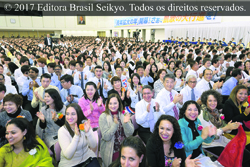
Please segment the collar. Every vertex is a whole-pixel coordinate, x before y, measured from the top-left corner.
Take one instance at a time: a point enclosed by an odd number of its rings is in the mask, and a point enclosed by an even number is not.
[[[14,114],[11,114],[6,112],[9,117],[14,118],[16,118],[19,114],[20,116],[21,111],[21,107],[20,106]]]

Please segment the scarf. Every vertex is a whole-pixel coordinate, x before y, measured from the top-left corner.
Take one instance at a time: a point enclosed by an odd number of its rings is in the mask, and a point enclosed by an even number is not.
[[[203,119],[208,122],[210,121],[217,129],[218,127],[218,129],[223,127],[227,125],[226,124],[225,121],[220,118],[221,111],[217,110],[219,109],[214,109],[214,111],[210,111],[207,107],[206,105],[202,104],[201,108],[203,112]]]

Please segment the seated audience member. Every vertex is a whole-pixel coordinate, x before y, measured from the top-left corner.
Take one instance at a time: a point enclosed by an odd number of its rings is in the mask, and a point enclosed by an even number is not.
[[[136,64],[139,60],[139,57],[138,59],[137,54],[133,53],[131,56],[132,59],[129,61],[129,69],[128,67],[129,72],[129,76],[133,76],[131,75],[133,74],[135,69],[138,70],[136,68]]]
[[[154,97],[157,97],[157,95],[160,91],[160,90],[164,88],[164,84],[163,83],[164,81],[163,80],[166,74],[167,74],[165,69],[160,69],[157,74],[159,79],[154,83],[154,89],[155,93]]]
[[[160,108],[159,104],[156,100],[152,98],[153,96],[153,91],[151,86],[147,85],[145,85],[142,89],[142,91],[143,99],[136,104],[135,107],[135,115],[136,121],[139,126],[138,130],[138,134],[145,144],[146,144],[150,136],[153,132],[154,128],[154,126],[159,117],[164,113]]]
[[[103,99],[99,96],[96,85],[94,82],[87,82],[86,85],[85,93],[83,97],[79,99],[78,103],[82,110],[86,118],[90,120],[91,126],[93,129],[93,131],[96,131],[98,129],[99,125],[98,123],[100,115],[101,115],[104,110],[105,112],[105,107],[103,103]]]
[[[2,64],[0,64],[0,74],[3,74],[5,79],[5,84],[11,85],[12,84],[11,79],[10,77],[4,74],[4,68]]]
[[[51,152],[52,150],[55,154],[54,145],[58,140],[58,131],[60,127],[64,125],[65,121],[65,111],[66,107],[62,102],[60,94],[54,89],[47,89],[49,90],[45,90],[45,96],[44,98],[46,105],[42,107],[40,111],[36,114],[39,119],[37,122],[36,129],[36,133],[40,136],[38,137],[43,138],[44,143],[50,148]]]
[[[55,65],[57,64],[54,63],[48,63],[47,66],[48,72],[51,76],[51,81],[50,85],[57,86],[56,83],[57,80],[58,82],[58,78],[56,74],[55,75],[55,71],[54,68],[55,70]]]
[[[203,143],[202,147],[209,151],[218,156],[220,156],[220,155],[224,149],[224,147],[231,141],[222,134],[225,133],[229,133],[233,130],[237,129],[240,125],[240,123],[236,122],[233,123],[232,121],[228,122],[228,125],[224,120],[224,118],[222,114],[222,110],[217,110],[217,106],[221,104],[222,100],[222,96],[217,91],[213,90],[209,90],[202,93],[201,100],[203,104],[201,106],[201,112],[198,117],[201,122],[201,125],[204,127],[212,125],[216,127],[217,128],[216,137],[214,141],[208,145]],[[244,152],[243,161],[242,165],[245,166],[249,166],[249,158],[250,154],[246,149]]]
[[[138,102],[142,99],[142,86],[140,82],[140,78],[138,74],[136,73],[134,73],[131,77],[131,83],[129,89],[128,89],[130,93],[131,100],[131,104],[130,106],[133,111],[135,111],[135,107]]]
[[[153,63],[150,68],[150,73],[149,74],[153,79],[153,83],[149,83],[149,84],[152,88],[156,80],[158,80],[157,76],[158,68],[156,64],[154,63]]]
[[[250,116],[249,111],[250,113],[250,108],[248,108],[248,103],[246,106],[245,102],[246,103],[248,99],[248,88],[243,85],[237,85],[231,92],[229,98],[225,103],[223,109],[222,113],[223,113],[225,117],[225,121],[228,122],[232,121],[233,122],[237,122],[235,121],[242,123],[242,126],[246,134],[247,138],[246,145],[246,150],[247,148],[250,152],[250,130],[247,126],[246,128],[245,122],[250,121]],[[230,136],[232,138],[237,134],[238,130],[233,130],[226,136]]]
[[[7,143],[7,140],[5,139],[6,127],[7,122],[16,117],[21,116],[25,117],[28,121],[32,123],[32,117],[28,110],[23,110],[21,107],[23,100],[21,96],[16,94],[11,94],[11,93],[7,95],[6,95],[3,100],[4,111],[0,112],[0,147]]]
[[[181,108],[183,103],[183,98],[182,94],[178,94],[178,92],[174,90],[175,76],[172,74],[166,74],[166,76],[164,78],[164,87],[158,94],[156,98],[157,101],[159,102],[160,108],[166,115],[170,115],[174,117],[178,120],[179,118],[179,109],[177,108]]]
[[[118,65],[117,67],[116,65],[115,74],[114,76],[118,76],[120,79],[122,84],[122,88],[123,86],[127,91],[129,86],[128,80],[126,76],[122,74],[123,72],[123,68],[122,67]]]
[[[125,89],[125,88],[123,89],[120,78],[118,76],[114,76],[111,80],[111,83],[113,87],[114,88],[109,91],[108,92],[108,96],[113,93],[118,94],[122,101],[123,107],[128,106],[130,106],[131,102],[130,93],[130,91]]]
[[[112,69],[109,61],[104,61],[103,64],[102,68],[103,72],[103,76],[102,77],[110,81],[111,77],[112,78],[114,74],[112,71]]]
[[[48,150],[46,145],[44,143],[40,138],[36,136],[35,132],[32,126],[26,118],[15,118],[11,120],[6,124],[6,137],[9,143],[0,148],[0,166],[42,166],[51,167],[53,166],[52,162],[52,158],[51,158]]]
[[[189,70],[186,76],[186,80],[187,82],[187,78],[189,75],[193,75],[197,77],[197,82],[198,82],[202,79],[200,79],[202,76],[202,74],[198,74],[197,70],[199,69],[198,63],[195,61],[191,60],[189,63],[189,64],[191,68],[191,70]]]
[[[232,77],[232,72],[234,69],[234,67],[228,67],[226,71],[226,75],[225,79],[224,83],[225,82]]]
[[[168,74],[174,74],[175,65],[175,61],[169,61],[167,71]]]
[[[64,167],[68,166],[77,167],[82,167],[85,163],[86,165],[86,162],[88,167],[100,167],[99,163],[95,155],[95,153],[89,148],[95,148],[97,142],[90,124],[90,121],[86,119],[86,118],[83,114],[83,112],[78,104],[74,103],[71,104],[66,107],[65,121],[65,125],[58,130],[58,141],[60,145],[61,149],[61,159],[59,163],[59,167]]]
[[[106,167],[111,164],[112,161],[116,160],[119,156],[120,147],[122,142],[125,138],[130,136],[132,135],[134,131],[134,127],[131,121],[130,114],[124,114],[126,115],[122,115],[123,107],[120,97],[116,94],[112,94],[110,95],[109,95],[106,103],[105,112],[100,115],[99,120],[99,124],[102,137],[100,151],[101,149],[101,155],[103,162],[103,166]]]
[[[220,80],[225,78],[226,76],[226,75],[222,73],[224,72],[220,70],[219,65],[220,65],[219,63],[219,59],[217,58],[212,60],[212,64],[209,68],[213,71],[213,76],[212,81],[216,82]]]
[[[19,77],[18,77],[16,81],[18,86],[19,94],[22,94],[22,89],[24,84],[28,79],[29,81],[29,75],[28,77],[29,71],[29,66],[27,65],[23,65],[21,68],[22,75]]]
[[[62,73],[62,69],[61,65],[56,65],[54,69],[56,77],[54,79],[55,86],[58,87],[59,90],[63,89],[62,88],[62,84],[61,86],[60,78],[64,75]]]
[[[186,151],[186,156],[192,155],[191,157],[192,159],[197,158],[201,163],[204,167],[207,166],[216,166],[218,162],[214,162],[208,157],[206,157],[202,149],[202,144],[203,142],[207,143],[211,143],[215,137],[216,132],[217,128],[211,125],[203,128],[199,119],[197,118],[200,113],[200,106],[194,101],[186,101],[180,111],[180,119],[178,122],[180,126],[181,129],[182,139],[184,143],[185,153]]]
[[[147,84],[152,83],[154,82],[153,78],[149,75],[149,71],[150,73],[149,69],[146,68],[145,71],[143,66],[137,66],[136,69],[137,72],[135,73],[138,73],[140,77],[140,81],[142,84],[143,85],[149,85]]]
[[[74,78],[73,73],[74,75],[77,71],[75,67],[76,66],[76,62],[77,61],[73,60],[69,62],[69,69],[64,72],[64,74],[72,75]]]
[[[192,75],[188,75],[186,83],[187,82],[186,86],[181,90],[180,94],[184,95],[183,96],[183,103],[185,103],[187,101],[191,100],[195,101],[199,104],[201,104],[201,103],[200,99],[201,95],[200,91],[198,90],[196,86],[197,82],[197,80],[196,76]]]
[[[42,75],[40,79],[41,81],[41,86],[35,89],[33,94],[33,98],[31,104],[32,107],[35,108],[38,106],[39,106],[39,111],[41,111],[41,109],[44,105],[45,107],[45,99],[44,101],[45,90],[50,89],[55,89],[60,93],[58,88],[55,86],[50,85],[51,81],[51,76],[47,73],[46,73]]]
[[[203,71],[211,66],[211,60],[208,58],[204,58],[203,61],[203,66],[198,69],[197,71],[199,75],[204,73],[203,72]]]
[[[203,73],[203,77],[200,82],[198,82],[196,86],[198,90],[200,90],[201,93],[205,92],[204,91],[212,89],[218,91],[220,93],[221,93],[221,89],[223,82],[219,82],[213,83],[215,82],[211,81],[213,75],[212,75],[213,73],[211,69],[208,68],[204,70]]]
[[[174,90],[176,90],[179,94],[180,92],[184,87],[185,85],[185,82],[183,78],[183,74],[184,76],[182,69],[179,68],[174,71],[175,80],[176,84],[175,82]]]
[[[232,72],[232,77],[230,78],[223,84],[222,89],[222,95],[227,95],[229,96],[234,87],[238,85],[240,80],[242,77],[242,73],[241,71],[243,70],[239,69],[234,69]]]
[[[162,115],[158,120],[155,125],[154,131],[147,143],[147,152],[146,152],[148,164],[151,167],[156,167],[165,166],[169,167],[172,166],[176,166],[185,167],[186,154],[185,153],[184,146],[182,140],[181,134],[180,127],[177,120],[173,117],[169,115]],[[192,160],[195,164],[198,160]]]
[[[6,87],[6,91],[5,95],[9,94],[10,93],[14,94],[18,94],[17,90],[16,90],[15,86],[10,85],[6,84],[5,83],[5,78],[3,74],[0,74],[0,83],[4,84]]]
[[[129,137],[124,139],[121,145],[120,151],[119,154],[119,158],[118,158],[108,167],[118,167],[122,166],[141,167],[146,167],[146,149],[143,143],[140,138],[132,136]]]
[[[84,71],[89,72],[94,72],[94,69],[96,65],[92,64],[92,57],[88,56],[86,59],[85,64],[86,65],[84,69]]]
[[[79,99],[83,96],[83,91],[80,86],[74,85],[73,84],[73,77],[70,75],[66,74],[60,78],[61,83],[63,88],[60,92],[60,93],[62,100],[62,101],[66,106],[72,103],[78,103]]]
[[[43,74],[48,73],[47,64],[46,59],[44,58],[39,58],[37,61],[37,63],[39,67],[38,68],[39,72],[38,77],[41,77]]]
[[[27,57],[23,56],[22,56],[19,62],[20,62],[20,67],[14,71],[14,77],[16,82],[17,80],[21,75],[22,77],[23,72],[22,74],[21,67],[25,65],[29,65],[29,61]]]
[[[76,67],[77,71],[74,75],[74,85],[80,86],[84,92],[85,86],[85,85],[90,77],[86,77],[89,75],[89,71],[84,71],[84,66],[83,62],[79,61],[76,62]]]
[[[29,79],[25,82],[24,82],[22,90],[22,94],[24,97],[27,96],[27,100],[25,102],[24,100],[23,108],[31,113],[33,120],[34,118],[36,113],[38,109],[34,108],[31,106],[31,102],[33,98],[33,94],[34,90],[40,86],[41,86],[41,83],[39,78],[38,77],[38,72],[39,72],[37,68],[35,67],[30,67],[29,70]]]
[[[248,75],[247,74],[244,70],[244,62],[239,61],[235,63],[234,66],[236,69],[241,69],[242,71],[241,70],[242,74],[242,79],[246,79],[250,80],[250,76]]]
[[[107,99],[108,95],[108,91],[112,89],[112,87],[110,83],[107,79],[102,77],[103,75],[102,67],[98,65],[97,65],[94,70],[95,74],[95,77],[89,79],[89,81],[91,81],[95,83],[97,87],[97,92],[102,98],[103,99]]]

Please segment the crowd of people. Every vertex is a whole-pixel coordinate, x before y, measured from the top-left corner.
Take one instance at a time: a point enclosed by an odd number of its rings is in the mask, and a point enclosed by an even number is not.
[[[12,167],[17,166],[101,167],[191,167],[224,166],[229,160],[244,167],[250,167],[250,106],[248,102],[248,88],[250,84],[250,50],[232,40],[224,47],[225,41],[202,42],[198,40],[194,45],[191,41],[172,38],[171,42],[140,42],[125,38],[63,37],[55,43],[49,34],[44,38],[2,38],[0,44],[0,166]],[[237,142],[239,147],[235,148],[228,152],[231,142]],[[219,158],[223,155],[230,154],[229,158]],[[242,140],[238,141],[239,135]]]

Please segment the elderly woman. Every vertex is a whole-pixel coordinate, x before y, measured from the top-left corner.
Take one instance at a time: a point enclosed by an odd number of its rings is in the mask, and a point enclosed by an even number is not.
[[[231,132],[231,131],[239,128],[240,123],[234,122],[233,124],[231,120],[228,124],[224,121],[224,117],[222,114],[222,110],[217,110],[217,106],[221,104],[222,100],[222,98],[221,94],[214,90],[209,90],[202,93],[201,99],[202,103],[201,108],[201,112],[199,116],[198,117],[201,122],[201,126],[206,127],[212,125],[216,127],[217,128],[217,132],[215,136],[216,136],[214,141],[209,144],[205,144],[203,143],[202,147],[211,152],[219,156],[223,150],[224,148],[230,140],[223,136],[222,134]]]

